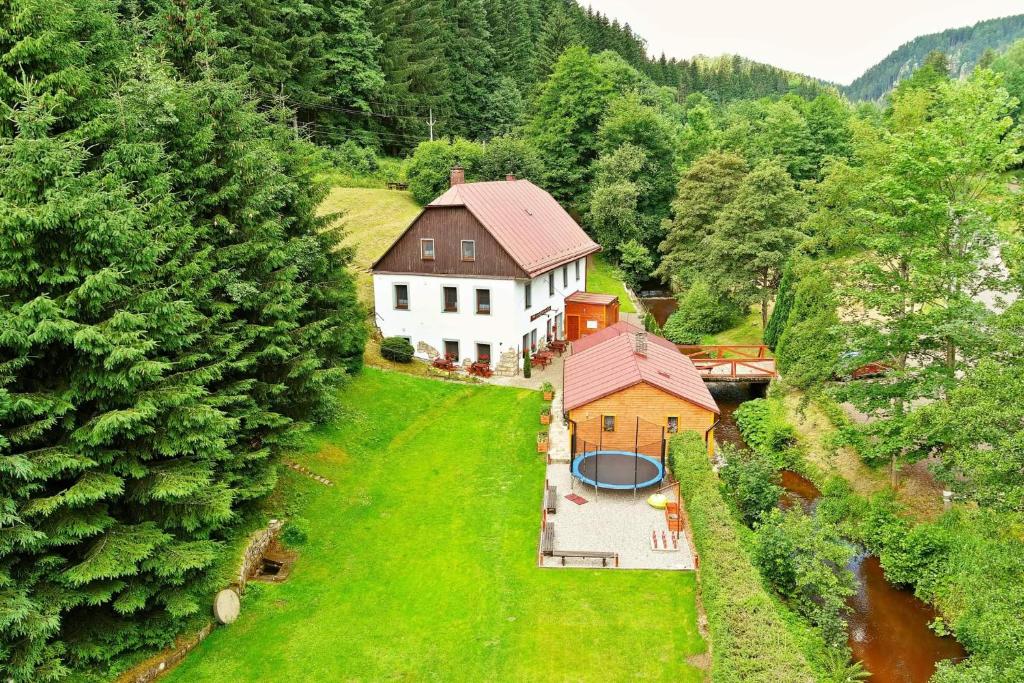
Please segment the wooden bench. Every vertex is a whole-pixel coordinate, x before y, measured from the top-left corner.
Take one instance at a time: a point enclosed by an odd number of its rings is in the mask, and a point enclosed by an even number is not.
[[[551,556],[554,552],[554,524],[550,522],[546,522],[544,528],[541,543],[541,551],[543,556]]]
[[[619,558],[618,553],[603,551],[584,551],[562,550],[553,550],[549,555],[555,557],[560,557],[564,567],[566,557],[577,558],[582,558],[601,559],[603,566],[607,566],[607,560],[614,560],[614,567],[619,567]]]
[[[557,505],[557,487],[554,485],[546,485],[545,502],[545,509],[548,514],[555,514]]]
[[[399,182],[389,181],[387,184],[387,188],[391,190],[408,190],[408,184],[403,182]]]

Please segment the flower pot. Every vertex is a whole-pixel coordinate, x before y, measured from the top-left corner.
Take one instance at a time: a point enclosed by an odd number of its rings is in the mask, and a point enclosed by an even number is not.
[[[543,400],[547,401],[551,401],[553,400],[554,392],[552,391],[547,391],[543,392]]]
[[[549,425],[551,422],[551,414],[540,414],[540,423],[543,425]]]
[[[546,441],[537,441],[537,453],[548,453],[548,446],[549,442],[545,440]]]

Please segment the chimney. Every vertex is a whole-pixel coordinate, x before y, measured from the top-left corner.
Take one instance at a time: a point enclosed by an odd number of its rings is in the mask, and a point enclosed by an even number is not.
[[[637,332],[634,337],[635,349],[635,354],[639,356],[646,357],[647,353],[647,336],[646,332]]]
[[[513,173],[508,173],[506,176],[506,181],[512,182],[516,180],[516,175]]]
[[[450,176],[450,185],[453,187],[465,183],[465,175],[464,170],[460,164],[456,163],[454,167],[451,169]]]

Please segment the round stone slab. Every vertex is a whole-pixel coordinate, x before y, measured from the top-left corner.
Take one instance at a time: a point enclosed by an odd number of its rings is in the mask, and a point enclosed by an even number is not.
[[[221,624],[231,624],[238,618],[240,611],[240,602],[238,594],[231,588],[222,590],[216,595],[214,603],[214,615]]]

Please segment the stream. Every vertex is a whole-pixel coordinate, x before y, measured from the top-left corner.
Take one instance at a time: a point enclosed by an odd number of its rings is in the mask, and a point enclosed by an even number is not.
[[[878,558],[867,554],[859,554],[848,565],[856,580],[856,592],[848,601],[851,611],[848,617],[850,646],[855,660],[860,660],[871,674],[870,683],[927,683],[940,660],[965,658],[966,653],[961,644],[952,637],[939,637],[928,627],[937,615],[935,609],[919,599],[910,591],[890,584],[886,579]],[[731,443],[742,448],[746,448],[732,414],[740,404],[755,397],[749,387],[733,384],[708,384],[721,412],[721,421],[715,430],[716,441]],[[785,510],[799,505],[811,515],[821,494],[814,484],[798,473],[784,469],[781,482],[785,492],[778,503]]]

